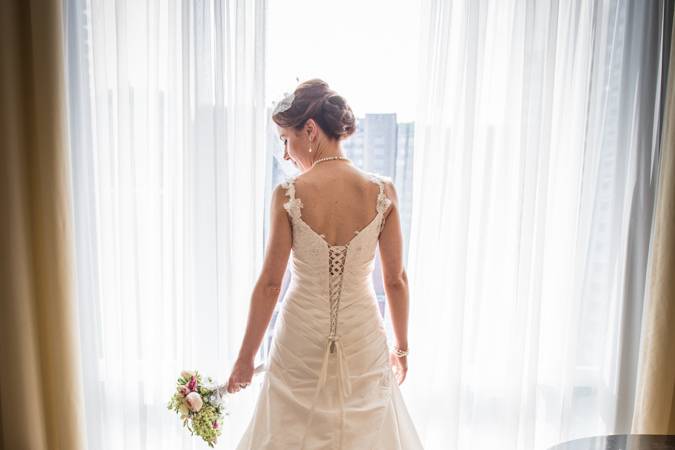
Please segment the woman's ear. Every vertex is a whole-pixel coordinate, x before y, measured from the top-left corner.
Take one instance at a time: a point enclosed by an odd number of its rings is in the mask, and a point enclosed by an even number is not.
[[[314,119],[311,118],[307,120],[305,127],[308,138],[311,137],[314,132],[316,125],[316,121],[315,123]]]

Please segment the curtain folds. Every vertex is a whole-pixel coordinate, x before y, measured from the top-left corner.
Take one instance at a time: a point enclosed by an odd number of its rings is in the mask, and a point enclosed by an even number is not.
[[[67,146],[62,31],[62,6],[60,1],[9,0],[0,2],[0,206],[3,218],[0,222],[0,357],[3,366],[0,375],[0,449],[71,450],[84,449],[85,435],[77,318],[74,297],[73,238],[69,154]]]
[[[413,203],[408,270],[411,288],[409,380],[402,386],[427,449],[543,449],[561,441],[592,435],[631,432],[642,313],[658,163],[661,108],[658,89],[664,64],[663,43],[669,39],[662,26],[669,2],[579,1],[574,2],[423,0],[420,51],[420,94],[416,126]]]
[[[180,369],[194,369],[223,381],[234,363],[245,329],[250,296],[263,261],[264,196],[268,159],[264,149],[266,113],[264,103],[265,0],[189,1],[68,0],[67,5],[68,79],[75,213],[78,306],[80,311],[88,447],[94,449],[191,449],[195,440],[166,407]],[[250,417],[257,392],[255,381],[250,388],[234,397],[219,445],[232,449]]]
[[[675,153],[673,139],[673,76],[669,77],[664,111],[660,86],[672,55],[672,2],[422,0],[419,101],[415,130],[412,218],[408,270],[411,291],[409,374],[401,387],[427,449],[538,449],[582,436],[630,432],[674,433],[673,313]],[[2,223],[3,286],[9,294],[2,301],[0,339],[20,345],[0,347],[0,356],[10,364],[0,374],[1,442],[16,448],[84,448],[109,449],[191,449],[194,441],[166,407],[178,370],[189,367],[220,378],[228,373],[243,335],[248,302],[263,256],[264,195],[268,165],[265,149],[265,0],[191,1],[67,0],[65,14],[69,133],[73,161],[67,161],[60,111],[63,94],[50,73],[60,74],[57,1],[38,11],[33,2],[1,2],[2,204],[10,219]],[[251,414],[258,392],[256,383],[235,396],[220,446],[232,449]],[[72,178],[76,308],[70,302],[70,182]]]
[[[675,59],[675,30],[672,26],[672,8],[671,10],[670,31],[665,27],[666,31],[671,33],[670,58],[665,99],[664,129],[662,138],[661,151],[660,176],[654,216],[654,231],[650,252],[650,268],[647,288],[649,293],[644,315],[642,344],[640,358],[640,372],[632,433],[644,434],[675,434],[675,325],[675,253],[675,68],[672,63]]]

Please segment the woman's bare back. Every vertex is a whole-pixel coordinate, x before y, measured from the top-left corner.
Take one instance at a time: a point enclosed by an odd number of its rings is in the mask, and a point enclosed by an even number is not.
[[[379,191],[378,185],[371,180],[369,174],[350,164],[338,163],[315,168],[298,176],[295,180],[295,196],[303,201],[302,220],[331,246],[339,246],[347,244],[352,238],[372,222],[377,215],[376,204]]]

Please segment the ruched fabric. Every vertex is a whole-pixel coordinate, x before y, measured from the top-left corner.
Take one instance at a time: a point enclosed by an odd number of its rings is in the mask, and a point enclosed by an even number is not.
[[[284,204],[293,224],[293,244],[290,268],[292,277],[278,317],[261,390],[251,419],[236,450],[288,449],[297,450],[339,449],[344,450],[414,450],[423,448],[390,366],[386,331],[379,310],[372,280],[377,242],[384,223],[384,215],[391,202],[384,193],[384,177],[370,173],[369,178],[381,187],[375,207],[376,217],[345,245],[331,246],[302,220],[302,201],[295,196],[294,176],[282,183],[289,200]]]

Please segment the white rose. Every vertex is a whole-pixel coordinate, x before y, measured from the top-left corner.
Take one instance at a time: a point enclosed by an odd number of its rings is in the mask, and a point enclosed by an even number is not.
[[[187,395],[185,399],[189,407],[192,411],[197,412],[201,409],[203,405],[203,401],[200,395],[196,392],[192,392]]]

